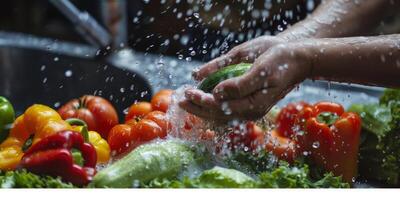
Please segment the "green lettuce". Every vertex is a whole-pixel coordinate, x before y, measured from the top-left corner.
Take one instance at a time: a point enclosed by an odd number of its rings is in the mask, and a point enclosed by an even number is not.
[[[0,170],[0,188],[71,188],[75,187],[71,184],[62,182],[60,178],[55,178],[48,176],[39,176],[35,174],[28,172],[25,170],[22,170],[18,171],[13,171],[1,172]]]

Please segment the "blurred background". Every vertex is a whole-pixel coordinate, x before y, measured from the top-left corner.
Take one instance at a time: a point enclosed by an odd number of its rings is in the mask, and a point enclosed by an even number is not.
[[[274,0],[257,1],[253,0],[242,0],[238,1],[226,0],[215,1],[207,0],[113,0],[83,1],[73,0],[72,3],[79,9],[87,12],[91,15],[112,34],[114,47],[116,48],[128,46],[139,51],[157,53],[191,59],[208,60],[226,51],[236,44],[241,43],[257,36],[274,34],[285,29],[289,25],[302,19],[315,8],[319,0],[300,0],[296,1]],[[72,23],[47,0],[14,0],[12,1],[3,1],[0,10],[0,29],[4,31],[22,32],[56,39],[77,42],[85,42],[83,38],[77,33]]]

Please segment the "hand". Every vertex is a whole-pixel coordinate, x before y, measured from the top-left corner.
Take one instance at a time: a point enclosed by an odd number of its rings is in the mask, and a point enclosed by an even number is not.
[[[200,117],[216,121],[227,121],[237,119],[255,119],[263,117],[273,105],[287,94],[294,86],[302,81],[306,78],[311,76],[312,68],[311,55],[313,55],[310,50],[309,46],[298,43],[282,44],[273,47],[258,57],[254,62],[252,67],[247,73],[242,76],[226,80],[218,84],[214,89],[212,94],[207,94],[202,91],[194,89],[186,90],[185,95],[186,99],[178,104],[185,110]],[[206,65],[207,70],[212,67]]]
[[[209,62],[193,73],[194,79],[199,81],[203,79],[214,72],[226,66],[243,62],[251,63],[260,55],[266,51],[270,48],[278,44],[283,44],[287,40],[277,36],[262,36],[244,43],[235,47],[224,55],[213,60]]]

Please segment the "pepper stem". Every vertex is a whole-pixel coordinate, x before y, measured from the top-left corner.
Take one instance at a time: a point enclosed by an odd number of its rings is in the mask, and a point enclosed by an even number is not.
[[[323,112],[319,114],[318,115],[316,118],[318,122],[323,123],[324,123],[330,126],[331,125],[332,125],[336,122],[339,117],[339,115],[338,117],[335,113],[329,112]]]
[[[89,138],[88,127],[86,122],[80,119],[76,118],[70,118],[64,121],[68,122],[67,123],[73,126],[82,126],[81,133],[81,134],[83,137],[85,142],[89,142]]]

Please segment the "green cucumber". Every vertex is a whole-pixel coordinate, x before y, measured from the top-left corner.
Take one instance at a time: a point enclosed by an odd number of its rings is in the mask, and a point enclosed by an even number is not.
[[[205,79],[201,82],[198,88],[203,91],[208,93],[212,92],[212,91],[216,85],[217,85],[221,82],[230,78],[237,77],[242,75],[248,71],[251,68],[252,64],[250,63],[241,63],[239,64],[231,65],[223,68],[214,73],[210,75]]]
[[[141,183],[146,183],[156,178],[173,178],[177,176],[179,172],[183,171],[188,166],[195,163],[194,154],[195,154],[189,146],[180,140],[168,140],[156,143],[146,144],[139,147],[131,152],[123,158],[103,170],[98,172],[93,179],[92,186],[96,187],[125,188],[136,187]]]

